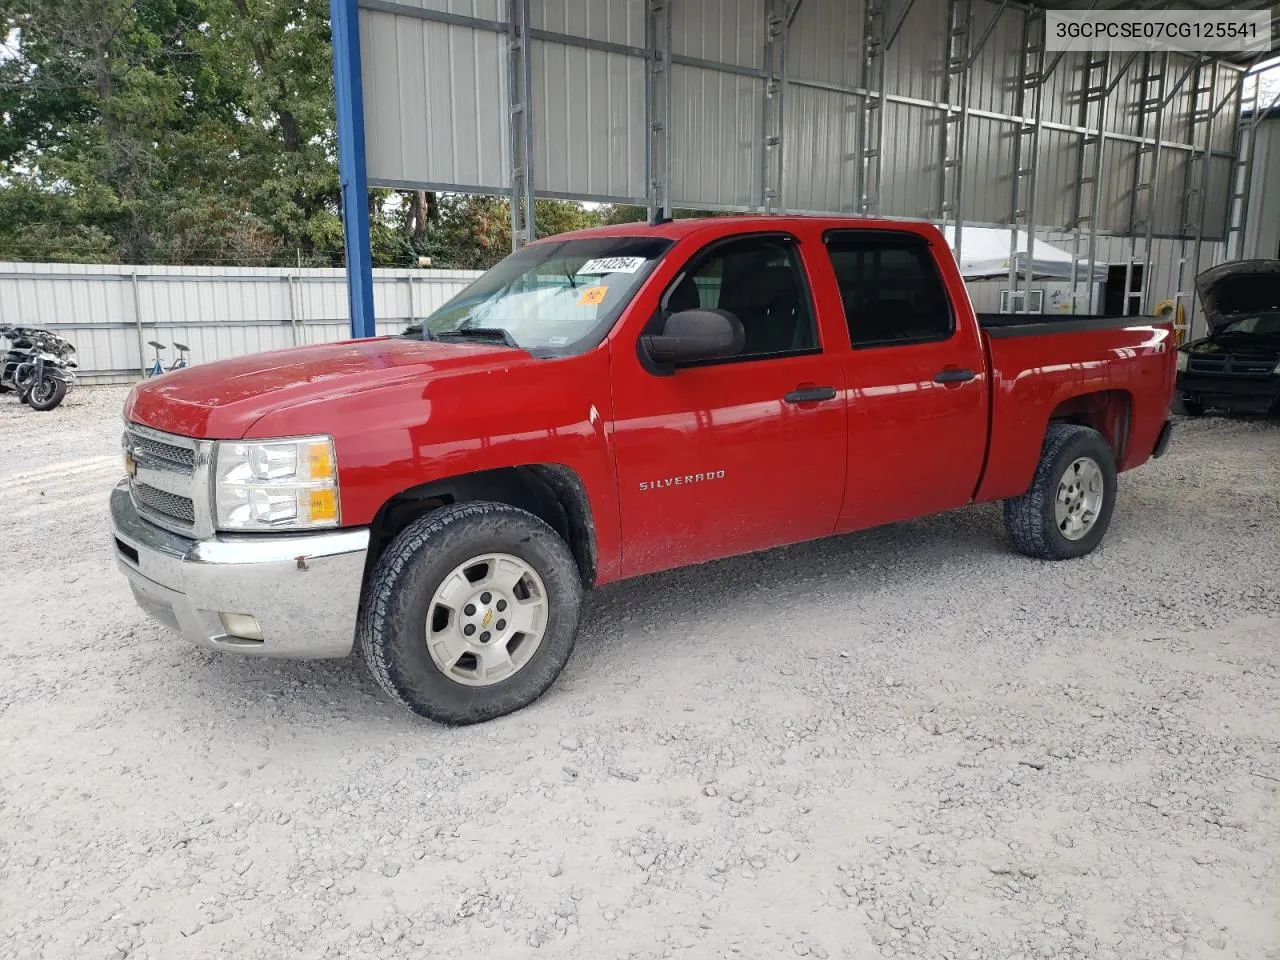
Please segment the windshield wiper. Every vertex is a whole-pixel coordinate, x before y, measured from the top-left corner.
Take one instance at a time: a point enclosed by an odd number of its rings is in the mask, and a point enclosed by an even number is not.
[[[398,336],[407,338],[411,337],[417,339],[429,341],[435,340],[436,337],[429,328],[424,328],[423,324],[415,323],[406,327]]]
[[[498,342],[510,347],[519,349],[520,345],[506,329],[493,327],[469,327],[446,331],[442,331],[434,335],[436,340],[472,340],[489,343]]]

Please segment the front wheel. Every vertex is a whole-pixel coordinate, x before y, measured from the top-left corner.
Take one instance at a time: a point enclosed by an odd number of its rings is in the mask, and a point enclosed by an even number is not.
[[[415,713],[441,723],[460,725],[490,720],[518,710],[536,700],[552,685],[572,653],[577,633],[583,586],[570,548],[548,524],[527,511],[492,501],[446,506],[412,522],[380,555],[365,592],[358,631],[361,651],[377,684],[392,698]]]
[[[35,410],[40,411],[52,410],[60,404],[66,395],[67,389],[67,382],[51,377],[43,377],[39,383],[33,385],[27,393],[25,401]]]
[[[1030,487],[1023,495],[1004,501],[1004,519],[1014,547],[1023,554],[1040,559],[1057,560],[1080,557],[1094,550],[1105,534],[1111,518],[1118,484],[1113,454],[1104,437],[1092,428],[1070,424],[1051,424],[1046,432],[1039,463]]]

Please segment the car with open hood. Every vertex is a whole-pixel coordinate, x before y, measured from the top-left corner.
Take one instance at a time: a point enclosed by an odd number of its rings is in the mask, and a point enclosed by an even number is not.
[[[1280,259],[1252,259],[1224,263],[1205,270],[1196,279],[1197,292],[1209,327],[1209,334],[1183,345],[1178,353],[1176,393],[1183,412],[1196,417],[1211,408],[1234,413],[1280,413]]]

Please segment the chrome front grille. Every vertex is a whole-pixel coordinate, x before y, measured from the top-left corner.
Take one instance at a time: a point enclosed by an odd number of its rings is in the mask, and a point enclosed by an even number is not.
[[[207,492],[210,442],[166,433],[131,423],[127,425],[123,440],[124,450],[132,461],[130,484],[131,496],[140,516],[158,526],[183,535],[203,536],[213,532]]]
[[[191,498],[170,493],[147,484],[135,481],[132,485],[132,492],[136,503],[142,510],[155,512],[184,523],[189,526],[194,524],[194,507]]]
[[[194,468],[195,453],[194,449],[142,436],[135,433],[131,439],[135,454],[157,459],[184,469],[189,472]]]

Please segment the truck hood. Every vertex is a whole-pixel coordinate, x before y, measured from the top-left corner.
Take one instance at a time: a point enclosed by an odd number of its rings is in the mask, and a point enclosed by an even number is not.
[[[125,419],[159,430],[186,436],[216,439],[239,439],[265,414],[301,403],[346,396],[412,380],[424,381],[433,377],[466,370],[506,367],[538,362],[524,351],[499,345],[458,342],[445,343],[396,338],[376,338],[270,351],[202,364],[142,381],[133,388],[125,404]]]
[[[1211,329],[1216,330],[1237,316],[1280,311],[1280,260],[1254,259],[1229,262],[1209,268],[1198,275],[1195,282],[1198,296]]]

